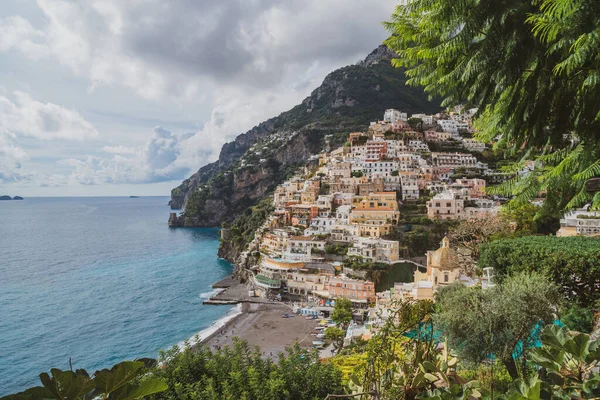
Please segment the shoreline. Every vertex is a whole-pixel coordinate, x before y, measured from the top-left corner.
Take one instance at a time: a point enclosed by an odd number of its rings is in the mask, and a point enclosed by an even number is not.
[[[229,277],[213,284],[213,294],[202,303],[206,305],[236,305],[223,316],[185,341],[180,342],[177,346],[180,352],[185,349],[186,343],[193,351],[200,346],[205,346],[214,351],[226,346],[233,347],[234,339],[246,341],[250,347],[259,347],[264,358],[276,359],[281,352],[285,353],[287,348],[297,343],[303,348],[310,348],[316,339],[314,329],[318,324],[318,320],[307,319],[301,315],[293,314],[293,317],[283,318],[284,314],[292,315],[292,307],[288,304],[269,300],[257,297],[250,297],[248,293],[249,286]]]
[[[207,346],[213,351],[226,346],[232,347],[234,343],[234,338],[246,341],[250,347],[259,346],[264,358],[275,358],[296,342],[303,348],[310,348],[316,338],[314,329],[318,324],[318,320],[308,319],[300,315],[294,315],[290,318],[283,317],[284,314],[292,314],[291,306],[284,303],[249,303],[242,303],[244,311],[224,324],[223,328],[201,341],[200,345]]]
[[[218,334],[220,330],[227,328],[230,324],[242,315],[241,304],[236,305],[238,306],[233,307],[222,317],[214,321],[207,327],[201,330],[188,339],[180,342],[176,345],[180,352],[185,349],[186,343],[193,349],[198,345],[202,345],[216,334]]]

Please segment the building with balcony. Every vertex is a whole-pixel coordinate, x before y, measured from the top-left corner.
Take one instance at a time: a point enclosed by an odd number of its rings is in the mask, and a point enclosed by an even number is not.
[[[464,214],[465,200],[468,200],[468,192],[461,190],[447,190],[436,195],[426,203],[427,205],[427,215],[429,219],[447,219],[451,220],[463,218]]]
[[[463,153],[432,152],[431,156],[432,164],[435,166],[448,166],[457,167],[462,166],[466,167],[475,166],[478,164],[476,157],[469,154]]]
[[[561,226],[555,235],[560,236],[575,236],[579,235],[590,236],[596,236],[600,235],[600,212],[596,211],[589,211],[585,209],[581,209],[567,213],[560,221]]]
[[[304,268],[305,263],[300,261],[294,261],[268,257],[263,257],[259,265],[256,277],[260,276],[273,281],[279,281],[287,279],[288,272]],[[270,282],[273,286],[276,283]],[[267,287],[272,289],[274,287]]]
[[[349,278],[349,277],[342,275],[330,277],[329,281],[325,288],[325,290],[330,298],[336,299],[339,298],[345,298],[349,299],[354,303],[362,303],[365,305],[368,303],[373,303],[376,301],[375,286],[373,282]]]
[[[407,121],[408,117],[407,113],[403,113],[398,110],[394,109],[386,109],[384,113],[384,122],[390,123],[394,123],[398,121]]]
[[[348,249],[348,256],[362,257],[364,259],[374,262],[389,264],[393,264],[399,261],[399,242],[387,240],[371,238],[359,237],[354,240],[353,246]]]

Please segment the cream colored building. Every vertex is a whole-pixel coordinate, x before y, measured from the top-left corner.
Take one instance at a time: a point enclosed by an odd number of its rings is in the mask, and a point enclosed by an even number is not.
[[[440,248],[434,251],[427,252],[427,272],[415,271],[414,280],[413,284],[408,284],[400,283],[395,285],[395,297],[404,298],[409,298],[417,300],[433,300],[435,292],[441,287],[449,285],[460,280],[461,274],[460,268],[455,261],[450,249],[450,243],[447,237],[444,237]]]
[[[355,239],[353,246],[348,249],[348,256],[356,256],[376,262],[391,264],[398,262],[399,258],[399,243],[400,242],[380,239],[360,237]]]
[[[581,209],[568,213],[560,220],[561,228],[557,231],[556,236],[575,236],[579,235],[590,236],[596,236],[600,235],[600,212]]]

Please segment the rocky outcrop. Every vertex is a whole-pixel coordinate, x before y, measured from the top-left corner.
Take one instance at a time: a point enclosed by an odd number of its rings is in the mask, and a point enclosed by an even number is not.
[[[365,67],[368,67],[386,60],[390,60],[396,56],[396,54],[386,46],[382,44],[375,49],[363,60],[358,62],[357,65]]]
[[[168,222],[169,227],[181,227],[183,226],[182,221],[178,218],[177,213],[170,213],[170,216]]]
[[[11,197],[7,195],[2,195],[1,197],[0,195],[0,200],[12,200],[12,197]]]
[[[181,214],[170,220],[170,226],[218,226],[225,222],[229,222],[242,212],[263,198],[312,155],[322,150],[326,145],[325,136],[333,135],[331,140],[343,140],[349,131],[365,129],[370,121],[381,118],[386,108],[396,108],[406,112],[436,112],[440,110],[439,104],[429,101],[421,89],[406,86],[404,72],[392,67],[390,61],[394,54],[381,45],[376,49],[361,63],[336,70],[327,76],[320,87],[316,89],[303,102],[292,109],[262,123],[223,146],[218,161],[205,166],[172,191],[170,204],[173,209],[184,209]],[[234,257],[225,251],[221,255],[230,259]],[[222,243],[222,250],[228,246]]]
[[[171,191],[171,199],[169,203],[170,207],[175,210],[183,209],[189,197],[193,192],[193,190],[206,183],[220,172],[226,169],[242,157],[247,150],[255,143],[262,138],[272,133],[276,118],[273,118],[258,125],[247,132],[236,137],[234,141],[224,144],[220,152],[219,159],[215,162],[206,165],[201,168],[189,178],[184,181],[181,185]]]

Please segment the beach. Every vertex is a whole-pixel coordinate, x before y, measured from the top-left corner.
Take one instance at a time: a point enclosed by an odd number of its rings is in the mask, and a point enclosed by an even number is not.
[[[246,304],[243,308],[245,309],[223,324],[223,327],[201,341],[200,345],[208,346],[213,350],[227,345],[232,346],[234,336],[247,341],[250,346],[259,346],[265,357],[276,357],[280,352],[284,352],[286,347],[290,346],[297,342],[304,348],[309,348],[316,336],[310,335],[315,332],[314,328],[318,325],[319,320],[309,320],[302,316],[296,315],[292,318],[283,318],[282,314],[291,314],[291,307],[281,303],[259,304]]]

